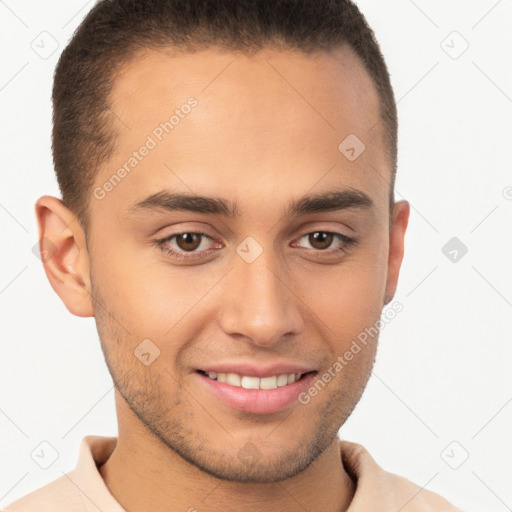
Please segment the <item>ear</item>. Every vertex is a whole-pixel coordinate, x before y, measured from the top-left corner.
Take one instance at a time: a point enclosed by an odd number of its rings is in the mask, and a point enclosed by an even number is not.
[[[391,219],[388,263],[386,290],[384,304],[389,303],[393,298],[396,292],[400,268],[404,253],[404,240],[409,218],[410,210],[410,205],[406,200],[395,202]]]
[[[90,266],[89,257],[84,230],[77,218],[64,204],[60,199],[49,196],[42,196],[36,201],[35,208],[39,232],[39,248],[45,272],[52,287],[62,300],[69,311],[73,314],[80,317],[89,317],[94,316],[91,297]]]

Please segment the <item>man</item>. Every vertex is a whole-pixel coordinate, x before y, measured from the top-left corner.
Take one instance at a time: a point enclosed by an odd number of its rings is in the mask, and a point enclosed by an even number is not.
[[[374,365],[378,336],[360,337],[379,322],[382,309],[395,295],[409,214],[409,203],[394,200],[397,147],[396,107],[387,69],[374,36],[357,7],[346,0],[276,1],[116,0],[99,2],[83,21],[59,60],[54,85],[53,155],[63,200],[43,195],[36,204],[44,266],[49,281],[72,315],[94,316],[107,366],[114,380],[119,437],[88,436],[83,439],[76,469],[9,506],[6,511],[278,511],[456,511],[445,499],[379,467],[363,446],[338,439],[337,433],[359,401]]]

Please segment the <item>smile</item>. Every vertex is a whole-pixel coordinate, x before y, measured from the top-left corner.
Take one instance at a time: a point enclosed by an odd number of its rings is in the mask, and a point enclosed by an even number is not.
[[[270,390],[291,384],[301,379],[306,373],[295,373],[285,374],[263,377],[250,376],[246,375],[241,375],[236,373],[206,372],[199,370],[199,372],[211,379],[237,387],[241,387],[245,389],[255,389]]]

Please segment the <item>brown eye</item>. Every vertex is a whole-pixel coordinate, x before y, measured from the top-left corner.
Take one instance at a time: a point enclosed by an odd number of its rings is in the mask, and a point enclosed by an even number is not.
[[[308,240],[315,249],[319,250],[323,250],[331,246],[334,238],[333,233],[319,231],[309,234]]]
[[[193,251],[197,249],[200,245],[201,241],[201,234],[197,233],[183,233],[176,236],[176,243],[179,249],[185,251]]]
[[[214,245],[214,241],[210,236],[203,232],[184,232],[173,234],[162,239],[154,241],[155,245],[174,259],[192,261],[202,259],[211,255],[215,249],[207,247]]]
[[[303,242],[310,246],[308,250],[320,256],[332,256],[345,253],[357,243],[357,239],[345,235],[337,232],[321,231],[317,231],[313,232],[307,233],[300,237]]]

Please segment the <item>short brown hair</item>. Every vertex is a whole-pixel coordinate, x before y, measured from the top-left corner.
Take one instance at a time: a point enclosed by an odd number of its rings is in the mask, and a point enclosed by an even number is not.
[[[173,46],[191,52],[211,47],[251,54],[265,47],[287,50],[298,50],[308,53],[315,51],[326,51],[348,44],[360,58],[374,83],[380,99],[380,113],[383,123],[391,171],[390,190],[390,209],[394,201],[394,186],[397,162],[397,118],[396,105],[387,67],[373,32],[355,4],[349,0],[102,0],[96,4],[78,27],[60,57],[54,74],[52,147],[55,170],[64,202],[76,215],[85,229],[88,223],[88,205],[97,169],[110,158],[115,147],[114,113],[109,109],[109,96],[116,73],[138,50]]]

